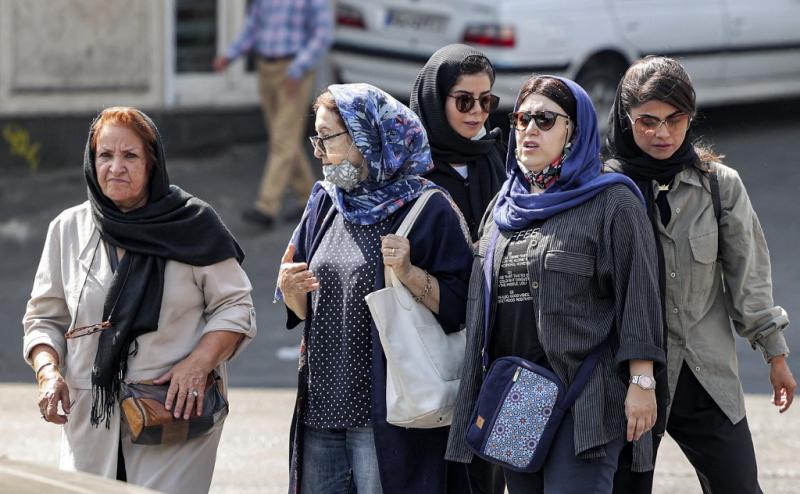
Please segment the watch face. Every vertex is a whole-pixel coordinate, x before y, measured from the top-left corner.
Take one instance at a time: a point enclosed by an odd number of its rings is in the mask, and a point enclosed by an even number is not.
[[[649,376],[642,375],[644,376],[639,376],[638,384],[642,387],[648,389],[649,389],[653,388],[655,383],[653,379]]]

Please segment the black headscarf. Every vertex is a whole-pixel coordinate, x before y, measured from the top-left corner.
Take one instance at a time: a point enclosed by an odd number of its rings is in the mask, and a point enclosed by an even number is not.
[[[445,112],[445,106],[449,92],[458,79],[461,65],[468,56],[479,56],[488,59],[483,53],[469,46],[461,44],[452,44],[442,48],[433,54],[419,73],[412,89],[410,100],[410,107],[420,118],[427,132],[432,154],[436,169],[432,173],[459,179],[456,172],[448,164],[468,164],[469,176],[469,196],[470,209],[476,218],[467,218],[472,233],[472,222],[477,226],[486,207],[499,189],[505,178],[504,154],[505,150],[502,141],[502,134],[499,128],[494,129],[478,140],[471,140],[460,135],[448,124]],[[494,84],[494,69],[489,61],[491,83]],[[447,183],[441,183],[443,187],[447,188]],[[460,205],[463,213],[465,208]]]
[[[125,376],[132,345],[138,336],[157,330],[162,299],[166,261],[170,259],[196,266],[207,266],[234,257],[241,263],[244,258],[244,253],[214,210],[207,204],[169,183],[162,141],[156,127],[148,117],[140,112],[157,137],[154,148],[156,159],[151,171],[148,187],[149,194],[146,205],[123,214],[102,192],[94,168],[95,154],[91,148],[93,133],[91,126],[86,146],[83,165],[93,220],[103,240],[109,244],[127,250],[115,272],[104,304],[103,321],[110,321],[111,327],[101,333],[92,373],[93,400],[91,414],[91,423],[96,426],[103,420],[107,426],[120,390],[120,382]]]

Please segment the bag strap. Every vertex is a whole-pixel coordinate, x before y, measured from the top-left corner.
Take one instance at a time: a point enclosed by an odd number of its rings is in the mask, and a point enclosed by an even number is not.
[[[564,410],[569,409],[581,393],[603,355],[609,344],[610,336],[602,342],[584,359],[579,368],[572,383],[567,390],[561,406]]]
[[[721,217],[721,201],[719,181],[717,171],[716,169],[711,168],[707,173],[707,177],[708,177],[714,211],[717,222],[719,224]]]
[[[499,229],[495,228],[489,241],[484,262],[484,342],[482,352],[482,365],[485,373],[488,366],[489,356],[488,348],[490,339],[491,329],[489,323],[489,319],[491,303],[491,293],[493,273],[494,255],[496,245],[499,234]],[[567,391],[562,406],[566,409],[572,405],[582,391],[609,344],[610,336],[595,348],[582,362],[576,374],[572,384]]]
[[[440,193],[438,189],[427,189],[419,196],[412,206],[412,207],[395,233],[397,236],[407,237],[411,230],[417,218],[430,198],[436,193]]]
[[[442,193],[437,189],[427,189],[416,200],[395,233],[397,236],[407,237],[411,230],[417,218],[430,198],[437,193]],[[384,274],[385,286],[390,287],[400,283],[392,269],[387,266]]]
[[[484,342],[482,350],[482,366],[485,373],[488,366],[489,356],[488,349],[490,338],[491,328],[489,323],[491,303],[491,297],[493,273],[494,254],[495,248],[499,234],[499,229],[496,225],[488,244],[484,260],[484,287],[483,291],[484,299]]]

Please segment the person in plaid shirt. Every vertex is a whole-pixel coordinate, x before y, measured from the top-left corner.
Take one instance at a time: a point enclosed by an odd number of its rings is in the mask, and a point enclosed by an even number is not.
[[[310,193],[314,180],[309,162],[301,147],[303,128],[313,82],[314,68],[332,44],[334,23],[330,0],[254,0],[249,10],[244,28],[225,53],[216,57],[213,63],[215,71],[224,71],[230,63],[243,54],[252,51],[257,55],[260,100],[268,133],[269,153],[257,198],[253,206],[242,213],[245,219],[268,228],[273,226],[280,210],[284,190],[290,184],[300,203],[304,204]]]

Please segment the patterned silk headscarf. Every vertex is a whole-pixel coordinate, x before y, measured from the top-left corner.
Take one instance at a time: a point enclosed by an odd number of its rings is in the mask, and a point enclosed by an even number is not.
[[[319,182],[315,185],[312,197],[319,187],[323,187],[332,199],[334,206],[348,222],[365,225],[373,224],[386,219],[405,204],[419,196],[425,189],[436,187],[433,183],[418,176],[434,168],[428,140],[419,117],[407,107],[383,91],[371,85],[360,83],[354,84],[332,85],[328,87],[333,96],[340,114],[351,137],[364,158],[364,165],[369,167],[368,177],[348,193],[329,182]]]

